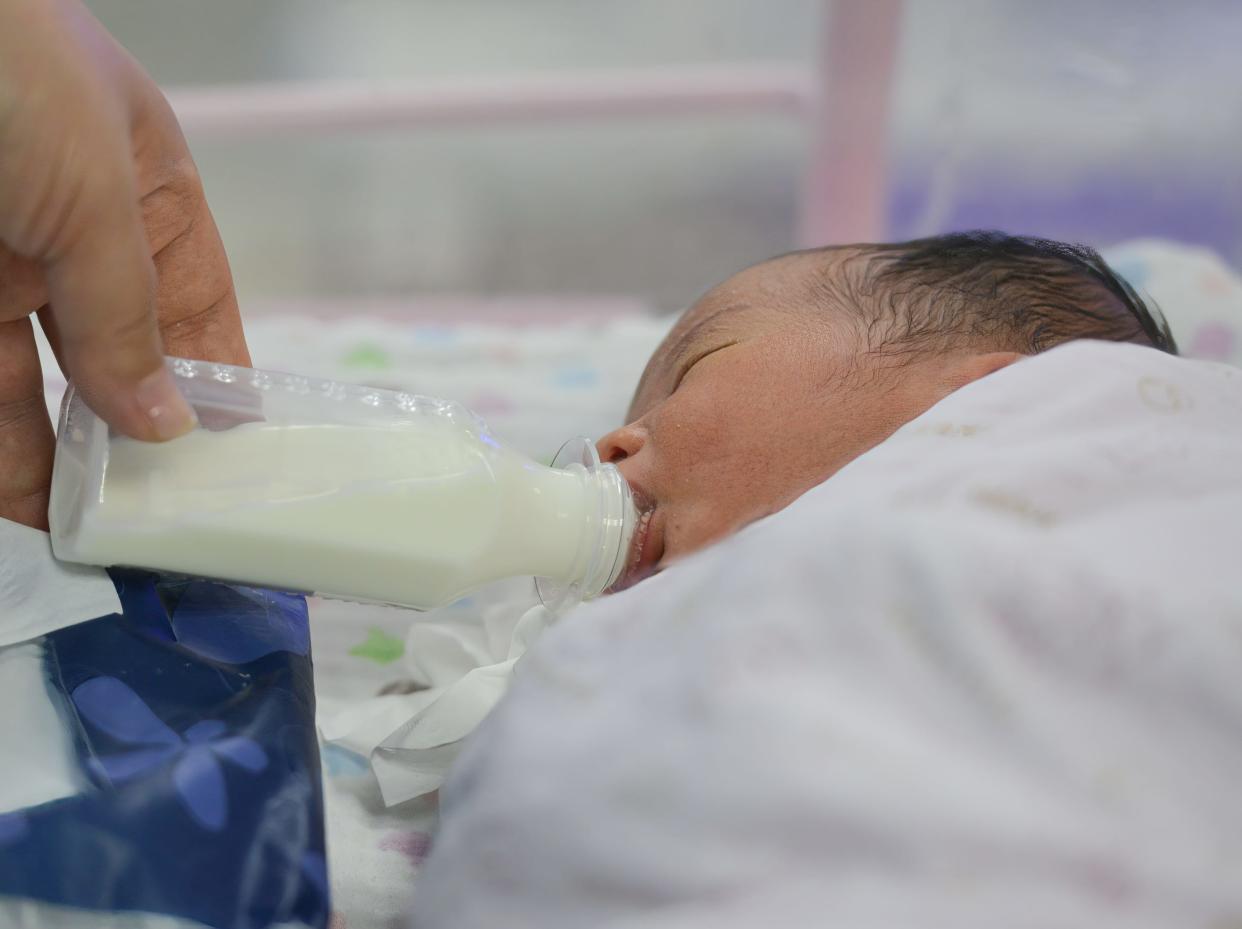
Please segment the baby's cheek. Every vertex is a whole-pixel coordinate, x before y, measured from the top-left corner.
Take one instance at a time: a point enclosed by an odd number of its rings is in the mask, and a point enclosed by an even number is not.
[[[650,419],[649,428],[650,440],[658,451],[661,468],[676,470],[684,476],[687,471],[695,470],[702,461],[717,458],[728,441],[728,422],[722,410],[708,399],[699,397],[683,397],[676,393]]]
[[[664,531],[665,550],[664,561],[670,563],[702,549],[731,535],[745,524],[742,514],[720,505],[719,501],[708,498],[699,498],[692,501],[683,501],[670,507]]]
[[[770,492],[771,482],[783,468],[781,461],[789,456],[783,436],[794,424],[789,421],[788,411],[773,409],[771,402],[764,402],[757,386],[748,384],[744,372],[721,371],[710,376],[692,377],[651,416],[650,433],[661,480],[669,490],[710,498],[718,505],[733,500],[745,490]]]

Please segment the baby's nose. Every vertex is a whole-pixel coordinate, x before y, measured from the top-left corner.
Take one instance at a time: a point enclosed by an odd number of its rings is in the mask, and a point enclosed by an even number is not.
[[[616,464],[637,454],[645,444],[646,438],[645,430],[631,424],[615,430],[604,436],[597,441],[596,446],[600,459],[604,462]]]

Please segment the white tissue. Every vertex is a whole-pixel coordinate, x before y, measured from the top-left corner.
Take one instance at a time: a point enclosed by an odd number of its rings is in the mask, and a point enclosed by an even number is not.
[[[529,595],[522,596],[515,587],[500,585],[498,602],[474,613],[453,609],[442,611],[442,618],[416,620],[407,634],[407,671],[425,689],[408,694],[380,696],[320,715],[319,729],[324,739],[370,759],[385,804],[391,806],[438,790],[463,741],[489,713],[506,690],[522,655],[554,618],[543,606],[529,606]]]
[[[96,617],[120,612],[121,606],[111,581],[102,569],[59,562],[52,556],[49,534],[0,518],[0,647],[23,642]]]

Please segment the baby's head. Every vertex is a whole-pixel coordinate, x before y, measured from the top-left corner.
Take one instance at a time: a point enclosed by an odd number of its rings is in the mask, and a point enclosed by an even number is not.
[[[642,515],[625,587],[669,563],[782,508],[957,389],[1019,359],[1079,338],[1129,342],[1177,351],[1167,327],[1092,249],[1043,240],[976,231],[895,244],[841,246],[787,254],[748,268],[711,290],[686,312],[647,363],[624,426],[599,440],[600,458],[616,463],[634,490]]]

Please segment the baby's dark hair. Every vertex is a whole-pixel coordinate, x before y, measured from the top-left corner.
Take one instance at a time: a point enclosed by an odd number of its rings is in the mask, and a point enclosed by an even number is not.
[[[833,276],[863,314],[870,350],[904,354],[945,349],[963,343],[1033,355],[1074,339],[1091,339],[1135,343],[1177,354],[1175,340],[1157,307],[1149,305],[1089,247],[992,231],[968,231],[891,244],[846,247],[845,274]]]

